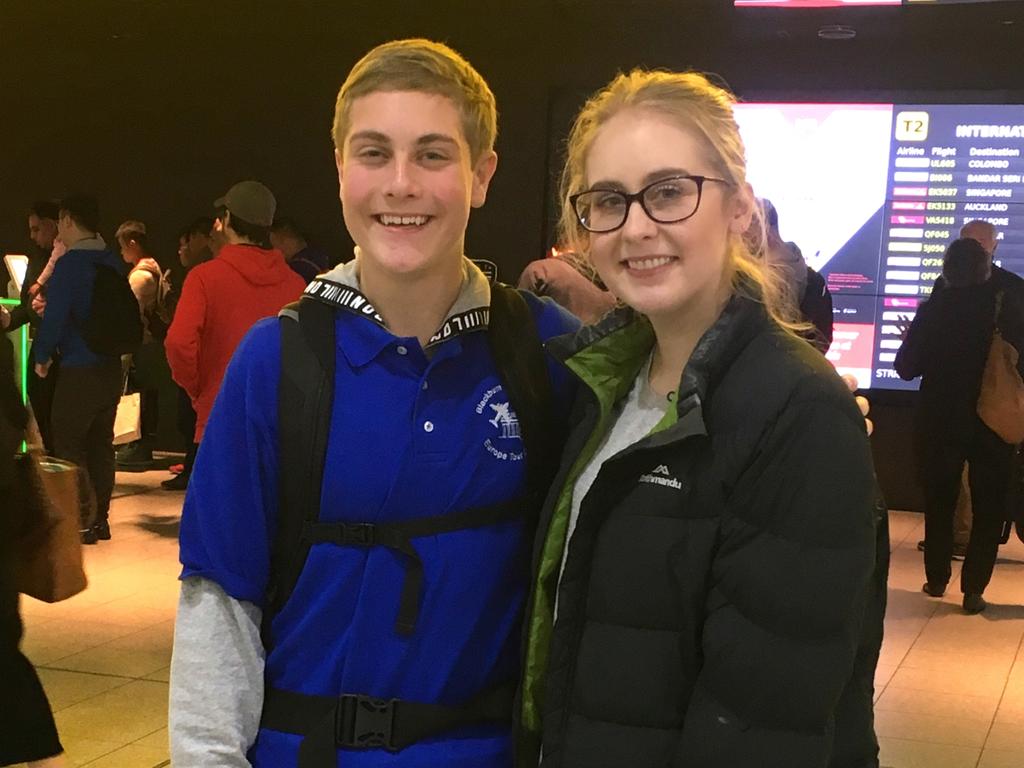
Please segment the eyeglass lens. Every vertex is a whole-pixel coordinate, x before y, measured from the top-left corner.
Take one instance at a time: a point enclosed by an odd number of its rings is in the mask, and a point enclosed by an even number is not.
[[[670,223],[686,218],[695,212],[700,194],[699,182],[691,178],[673,178],[654,183],[642,190],[640,200],[643,208],[649,217],[660,223]],[[629,196],[622,192],[607,190],[594,190],[580,195],[576,200],[576,210],[581,222],[587,229],[598,232],[614,230],[625,222],[630,202]]]

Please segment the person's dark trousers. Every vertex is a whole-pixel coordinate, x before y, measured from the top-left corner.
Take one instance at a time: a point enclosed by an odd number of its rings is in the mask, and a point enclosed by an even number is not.
[[[15,590],[9,548],[13,539],[8,527],[14,524],[12,510],[4,509],[4,517],[0,521],[0,682],[0,761],[0,765],[10,765],[52,757],[63,751],[48,701],[35,669],[19,648],[22,632],[22,625],[19,613],[19,596]],[[0,488],[0,498],[10,498],[9,489]]]
[[[1013,448],[1001,440],[977,418],[967,434],[956,436],[935,435],[925,454],[924,462],[926,509],[925,566],[928,583],[934,586],[942,586],[948,583],[951,573],[950,562],[953,544],[953,519],[964,461],[969,462],[969,482],[974,519],[961,577],[961,588],[964,593],[982,594],[989,582],[997,555],[1001,531],[1005,515],[1005,505]]]
[[[136,390],[140,392],[140,401],[141,412],[140,416],[141,440],[144,447],[150,450],[156,445],[159,422],[159,388],[161,379],[164,374],[169,375],[162,342],[155,341],[143,345],[133,356],[133,369],[132,382]]]
[[[188,447],[184,463],[184,472],[186,476],[190,475],[198,447],[194,441],[197,417],[193,407],[191,399],[185,390],[179,387],[177,418],[179,432],[186,441]]]
[[[27,382],[28,395],[37,424],[47,453],[52,455],[55,449],[53,441],[52,426],[52,410],[55,387],[60,374],[59,362],[54,361],[50,367],[47,377],[41,378],[34,372],[34,366],[29,368]]]
[[[63,367],[54,395],[53,426],[56,456],[74,463],[87,470],[90,484],[96,498],[96,523],[106,521],[115,478],[115,458],[113,444],[113,425],[122,385],[122,371],[120,359],[114,359],[98,366],[90,367]]]

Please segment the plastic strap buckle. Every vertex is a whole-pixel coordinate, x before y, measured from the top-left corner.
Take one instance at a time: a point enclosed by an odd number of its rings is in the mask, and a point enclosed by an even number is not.
[[[342,523],[343,536],[342,537],[343,543],[358,546],[372,546],[375,542],[375,525],[368,523]]]
[[[338,700],[335,737],[337,746],[359,749],[383,748],[393,752],[398,750],[393,741],[393,733],[396,699],[380,699],[362,695],[342,695]]]

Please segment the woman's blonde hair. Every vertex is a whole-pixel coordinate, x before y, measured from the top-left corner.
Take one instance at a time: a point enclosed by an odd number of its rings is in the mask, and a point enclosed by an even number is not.
[[[716,173],[728,182],[734,193],[746,194],[746,163],[744,147],[733,112],[735,97],[725,88],[715,85],[705,75],[695,72],[673,72],[635,69],[626,74],[619,74],[611,83],[588,100],[575,120],[567,141],[566,161],[561,178],[560,193],[562,204],[560,223],[562,241],[583,254],[589,250],[589,234],[579,223],[568,197],[585,190],[587,155],[600,128],[617,114],[628,109],[644,110],[669,118],[694,135],[704,147]],[[798,321],[776,274],[768,269],[763,261],[765,228],[761,206],[753,205],[754,220],[746,236],[731,236],[729,262],[733,275],[734,290],[762,302],[771,316],[784,327],[795,332],[803,330],[807,325]]]
[[[350,115],[353,102],[360,97],[379,91],[412,91],[441,95],[449,98],[459,111],[464,135],[470,150],[471,161],[475,163],[485,151],[493,150],[497,132],[497,113],[494,95],[483,77],[458,53],[444,44],[424,39],[406,39],[385,43],[374,48],[355,64],[338,93],[331,134],[336,148],[341,153],[350,128]]]

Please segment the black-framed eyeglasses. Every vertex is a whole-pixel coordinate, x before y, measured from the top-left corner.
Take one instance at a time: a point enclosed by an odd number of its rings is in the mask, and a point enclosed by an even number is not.
[[[727,180],[699,175],[679,175],[658,180],[633,193],[610,189],[592,189],[570,196],[569,201],[581,226],[588,231],[595,233],[608,233],[621,228],[626,222],[630,208],[634,202],[638,202],[645,214],[653,221],[664,224],[678,223],[693,216],[699,208],[704,184],[708,182],[731,184]]]

